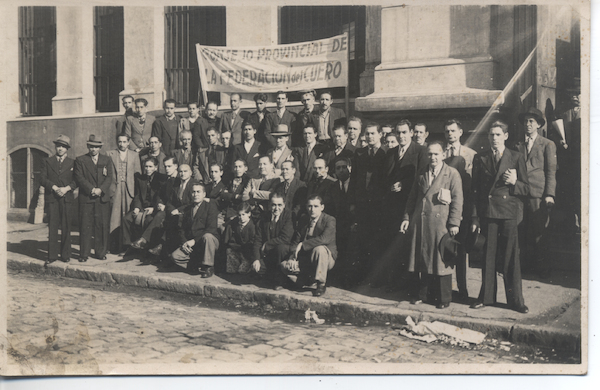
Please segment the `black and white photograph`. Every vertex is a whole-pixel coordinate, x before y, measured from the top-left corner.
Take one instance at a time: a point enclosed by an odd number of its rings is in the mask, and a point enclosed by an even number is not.
[[[8,377],[146,375],[530,374],[580,375],[588,373],[588,311],[590,96],[590,1],[556,2],[287,2],[131,1],[100,2],[1,2],[2,72],[0,76],[4,189],[0,207],[7,220],[0,232],[5,241],[0,262],[0,375]]]

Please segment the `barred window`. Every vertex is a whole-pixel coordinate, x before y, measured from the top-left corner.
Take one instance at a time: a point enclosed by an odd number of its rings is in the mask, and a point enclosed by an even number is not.
[[[19,93],[21,114],[25,116],[44,115],[52,115],[52,99],[56,94],[56,7],[19,7]]]
[[[196,44],[216,46],[226,46],[226,7],[203,7],[181,6],[167,6],[165,10],[165,86],[167,98],[175,99],[179,107],[190,101],[200,101],[202,96],[199,84],[199,70],[196,53]],[[216,92],[208,92],[208,98],[219,101],[220,94]]]
[[[351,97],[359,96],[359,76],[365,69],[366,6],[286,6],[281,8],[280,27],[280,44],[287,44],[322,39],[348,32],[349,38],[350,59],[349,68],[349,92]],[[344,88],[332,88],[333,98],[344,98]]]
[[[119,112],[119,94],[124,88],[124,14],[123,7],[94,7],[94,46],[95,53],[94,74],[94,89],[96,100],[96,110],[99,112]]]

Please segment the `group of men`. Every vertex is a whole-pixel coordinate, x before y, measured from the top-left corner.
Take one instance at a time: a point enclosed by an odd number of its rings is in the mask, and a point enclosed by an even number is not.
[[[481,293],[471,307],[476,309],[496,303],[496,271],[503,273],[509,307],[525,314],[528,310],[522,295],[519,250],[536,260],[542,273],[549,271],[541,242],[555,196],[556,146],[538,132],[545,123],[542,113],[534,107],[519,116],[525,131],[513,150],[506,147],[509,126],[498,120],[487,129],[491,149],[479,153],[460,143],[464,128],[456,118],[445,122],[446,143],[427,142],[427,125],[403,120],[394,126],[366,123],[331,106],[332,94],[326,90],[319,95],[320,105],[315,107],[315,91],[306,91],[301,94],[303,109],[297,114],[286,109],[287,93],[277,92],[275,112],[266,110],[267,96],[259,93],[254,98],[257,110],[251,114],[240,109],[241,95],[231,94],[231,111],[217,118],[217,103],[208,102],[203,113],[197,103],[188,103],[188,118],[177,118],[174,100],[164,101],[164,115],[154,118],[146,113],[147,101],[126,96],[122,101],[128,112],[117,123],[117,149],[101,155],[102,140],[90,134],[87,145],[90,152],[73,160],[65,156],[71,141],[62,134],[55,142],[57,154],[47,159],[41,184],[47,189],[50,232],[48,262],[70,259],[68,203],[73,200],[73,191],[79,187],[81,262],[87,261],[92,245],[97,259],[105,259],[109,249],[122,254],[129,248],[146,251],[164,261],[184,267],[188,273],[211,277],[224,245],[222,237],[229,223],[239,223],[238,234],[248,222],[244,216],[249,210],[255,230],[247,254],[256,274],[270,276],[290,288],[312,286],[315,297],[325,293],[328,273],[337,262],[338,277],[356,284],[363,278],[392,290],[405,279],[413,305],[429,301],[441,308],[448,307],[452,299],[452,271],[456,268],[459,296],[468,298],[466,278],[468,242],[484,237]],[[380,264],[384,251],[397,244],[392,264]],[[62,231],[62,242],[58,245],[58,225]],[[408,278],[397,277],[408,272]]]

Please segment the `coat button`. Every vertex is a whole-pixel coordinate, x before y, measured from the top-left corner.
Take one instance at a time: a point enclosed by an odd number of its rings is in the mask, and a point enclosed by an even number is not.
[[[440,215],[440,214],[436,214],[436,218],[441,216]]]
[[[503,196],[504,199],[506,199],[506,196]]]
[[[489,198],[492,198],[492,195],[489,195]]]

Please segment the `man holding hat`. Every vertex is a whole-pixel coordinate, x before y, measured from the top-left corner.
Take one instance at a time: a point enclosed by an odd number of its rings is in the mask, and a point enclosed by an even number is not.
[[[292,161],[297,171],[298,171],[297,163],[292,156],[292,150],[288,146],[288,142],[290,134],[287,124],[279,124],[276,131],[269,134],[275,139],[275,147],[267,152],[267,155],[270,155],[274,165],[275,175],[280,177],[282,165],[285,161]]]
[[[548,277],[550,272],[548,260],[544,256],[543,234],[549,223],[549,211],[553,207],[556,187],[556,174],[557,164],[556,147],[554,143],[539,134],[539,129],[544,126],[545,122],[541,111],[534,107],[523,113],[519,114],[519,120],[524,126],[524,135],[516,145],[516,149],[525,156],[526,165],[530,188],[530,192],[524,202],[523,220],[519,227],[519,243],[521,248],[520,252],[525,264],[523,268],[535,268],[541,277]]]
[[[459,228],[462,216],[463,200],[462,184],[459,172],[455,169],[444,163],[444,151],[440,141],[433,141],[428,145],[427,150],[429,162],[425,170],[418,175],[409,195],[403,221],[400,227],[400,233],[407,233],[410,240],[409,265],[410,278],[409,293],[411,297],[411,304],[419,304],[429,298],[437,303],[437,308],[442,309],[448,307],[452,299],[452,269],[457,251],[452,251],[452,256],[447,256],[446,245],[443,241],[448,241],[448,236],[453,237],[459,233]],[[439,247],[441,242],[445,248]]]
[[[62,134],[54,141],[56,154],[44,160],[44,165],[41,171],[41,176],[40,180],[41,184],[45,189],[45,200],[47,205],[49,234],[48,249],[48,257],[45,264],[50,264],[58,259],[59,251],[63,262],[69,262],[71,255],[71,234],[70,215],[69,208],[74,199],[73,192],[77,187],[73,174],[74,160],[67,156],[67,152],[70,147],[70,138]],[[61,238],[59,243],[58,236],[59,225],[61,230]]]
[[[92,235],[94,238],[94,250],[96,259],[105,260],[109,241],[111,187],[113,183],[113,165],[110,157],[100,153],[103,143],[100,136],[91,134],[87,142],[88,153],[76,159],[74,167],[74,177],[80,188],[79,196],[80,255],[79,262],[87,262],[92,246]]]

